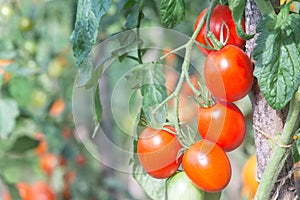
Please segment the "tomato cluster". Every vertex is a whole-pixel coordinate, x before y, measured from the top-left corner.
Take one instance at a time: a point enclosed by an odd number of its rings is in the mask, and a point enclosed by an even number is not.
[[[140,163],[144,170],[151,176],[155,178],[163,179],[171,177],[168,186],[168,191],[177,190],[176,194],[184,196],[180,192],[188,193],[186,195],[192,194],[199,199],[203,199],[204,192],[213,193],[219,192],[227,186],[231,178],[231,164],[226,152],[232,151],[241,145],[245,137],[246,131],[246,124],[243,114],[233,102],[238,100],[247,95],[252,86],[253,78],[253,70],[251,61],[243,50],[246,41],[238,37],[230,9],[226,6],[222,5],[217,5],[212,12],[210,23],[210,31],[220,40],[227,38],[226,41],[220,41],[223,45],[221,49],[208,50],[199,45],[199,50],[207,57],[204,66],[204,79],[209,92],[211,93],[213,104],[200,106],[198,116],[198,131],[202,139],[191,145],[182,155],[179,153],[182,148],[181,143],[173,132],[176,132],[174,128],[170,126],[165,126],[163,130],[158,130],[148,127],[141,133],[137,143],[137,152]],[[214,48],[214,42],[209,39],[206,33],[206,25],[204,24],[196,38],[198,42]],[[206,9],[199,15],[194,27],[195,30],[208,9]],[[184,171],[176,174],[181,163]],[[244,20],[241,27],[245,27]],[[180,191],[177,187],[182,187]]]

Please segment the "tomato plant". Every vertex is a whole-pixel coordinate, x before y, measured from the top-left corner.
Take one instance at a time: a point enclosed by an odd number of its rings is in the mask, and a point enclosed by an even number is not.
[[[238,100],[247,95],[250,90],[252,86],[253,80],[253,69],[252,64],[250,59],[241,49],[237,47],[232,45],[228,45],[220,50],[212,53],[208,55],[204,65],[204,78],[208,88],[213,95],[218,99],[224,101],[232,102]]]
[[[184,171],[194,184],[201,189],[208,192],[218,192],[225,188],[228,184],[231,178],[231,165],[228,158],[226,154],[219,146],[212,142],[204,139],[199,141],[194,144],[184,153],[182,161]]]
[[[245,137],[246,131],[246,127],[245,120],[243,115],[237,106],[232,103],[218,102],[208,108],[202,107],[199,108],[198,125],[198,130],[201,137],[208,140],[212,141],[218,144],[222,148],[226,151],[231,151],[235,149],[241,145]]]
[[[181,157],[177,158],[178,152],[182,148],[180,142],[177,140],[176,135],[165,130],[158,130],[148,127],[140,134],[137,145],[137,151],[140,163],[146,172],[152,176],[156,178],[162,179],[167,178],[174,174],[180,165]],[[165,128],[170,130],[174,132],[175,130],[172,126],[165,126]]]
[[[214,9],[211,16],[210,23],[209,28],[210,26],[210,31],[216,36],[219,41],[221,37],[225,40],[226,37],[228,37],[228,42],[224,45],[234,45],[242,49],[243,48],[245,44],[245,40],[241,39],[238,35],[236,31],[236,27],[234,21],[232,17],[232,13],[228,6],[222,5],[217,5]],[[208,45],[205,39],[206,37],[209,42],[209,45],[213,45],[207,37],[207,35],[206,22],[205,22],[195,40],[204,45]],[[199,15],[195,23],[194,27],[194,31],[195,31],[199,23],[208,10],[208,8],[205,8]],[[212,52],[212,51],[200,46],[198,46],[199,50],[206,56],[210,53]],[[228,26],[228,32],[227,29],[223,26],[221,25],[224,23]],[[242,24],[242,26],[245,31],[245,24],[243,19]]]

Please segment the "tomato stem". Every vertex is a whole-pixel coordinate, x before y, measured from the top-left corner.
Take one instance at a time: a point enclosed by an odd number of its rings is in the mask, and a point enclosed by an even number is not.
[[[283,146],[290,145],[293,141],[293,137],[297,128],[299,127],[300,115],[300,86],[289,104],[289,109],[287,118],[280,140],[282,145],[274,145],[274,147],[269,161],[266,167],[259,185],[255,198],[255,200],[265,199],[269,199],[272,189],[277,180],[279,173],[280,173],[291,150],[291,148],[284,148]]]

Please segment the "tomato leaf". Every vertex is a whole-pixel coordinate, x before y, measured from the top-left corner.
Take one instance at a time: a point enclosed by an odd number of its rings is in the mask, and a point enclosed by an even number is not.
[[[23,106],[27,106],[31,102],[31,98],[30,98],[32,95],[34,86],[33,86],[32,82],[27,79],[23,77],[19,77],[17,78],[13,78],[13,79],[9,81],[8,88],[10,95],[14,98],[18,105]]]
[[[94,55],[89,55],[83,62],[85,66],[84,68],[79,68],[78,73],[79,71],[79,78],[77,84],[78,88],[79,87],[85,86],[86,88],[90,88],[98,83],[98,80],[102,74],[104,66],[108,66],[117,59],[121,56],[125,55],[129,52],[137,49],[135,48],[139,46],[143,43],[138,37],[136,32],[133,30],[124,31],[113,35],[108,39],[99,44],[94,50]],[[98,57],[102,58],[100,60],[96,60],[100,58]],[[101,55],[99,55],[101,51]]]
[[[94,109],[96,110],[94,110],[96,117],[98,123],[100,123],[102,119],[102,107],[100,97],[99,86],[98,84],[95,88],[94,99]]]
[[[83,62],[92,50],[93,46],[96,42],[96,40],[98,33],[98,27],[102,17],[107,11],[111,4],[111,0],[104,0],[100,1],[96,0],[79,0],[77,6],[77,10],[75,26],[74,30],[71,35],[71,40],[72,42],[74,55],[76,59],[76,63],[79,68],[84,67]]]
[[[19,114],[19,110],[17,104],[14,100],[6,99],[0,99],[0,138],[7,138],[11,132],[12,132],[15,126],[16,120]]]
[[[13,145],[10,149],[9,151],[15,153],[19,153],[17,154],[23,153],[29,150],[36,148],[38,146],[39,142],[38,140],[31,138],[27,136],[22,136],[18,138],[17,138]]]
[[[143,98],[142,101],[142,109],[144,113],[148,123],[152,127],[157,129],[161,129],[166,120],[167,114],[167,108],[166,104],[162,105],[157,109],[158,105],[167,97],[166,89],[164,85],[165,83],[165,78],[162,69],[162,65],[157,63],[145,63],[147,64],[142,64],[133,69],[132,73],[130,78],[134,80],[136,84],[135,88],[140,90]]]
[[[255,67],[254,74],[257,78],[260,89],[270,106],[276,109],[280,109],[284,108],[294,95],[300,83],[300,65],[299,67],[300,59],[300,16],[297,14],[289,14],[287,9],[282,9],[278,15],[279,16],[269,15],[265,15],[257,27],[257,32],[261,32],[256,41],[257,45],[253,51],[254,58],[257,62]]]
[[[173,28],[183,20],[184,20],[185,14],[185,5],[184,0],[162,0],[160,6],[160,15],[162,24],[168,28]]]
[[[121,11],[126,18],[126,20],[125,27],[128,29],[132,29],[138,27],[140,22],[141,18],[143,15],[142,10],[143,12],[143,4],[141,0],[127,0],[127,1],[124,5]]]
[[[254,35],[255,34],[249,34],[245,33],[245,32],[242,27],[242,24],[244,13],[246,2],[246,0],[228,0],[229,7],[232,12],[232,16],[234,20],[236,28],[236,32],[237,32],[239,37],[245,40],[251,39]]]

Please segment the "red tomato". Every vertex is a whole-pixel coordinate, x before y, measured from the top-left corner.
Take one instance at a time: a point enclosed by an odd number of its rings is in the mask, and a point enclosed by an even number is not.
[[[229,37],[228,41],[226,45],[230,45],[230,44],[243,48],[245,44],[245,40],[242,39],[238,36],[232,15],[231,11],[228,6],[222,5],[217,5],[214,9],[211,16],[210,25],[210,31],[215,35],[218,40],[220,40],[220,33],[222,25],[224,21],[227,25],[229,29]],[[206,23],[204,23],[196,39],[196,41],[197,41],[205,45],[206,45],[205,37],[206,35]],[[194,31],[195,31],[197,27],[199,22],[200,22],[204,15],[208,10],[208,8],[207,8],[202,11],[198,17],[194,26]],[[199,50],[206,56],[212,51],[199,46]],[[223,36],[224,40],[226,39],[227,35],[227,30],[224,26],[223,31]],[[242,26],[245,31],[245,24],[243,19],[242,24]]]
[[[237,106],[232,103],[217,103],[212,106],[207,108],[200,107],[199,111],[198,124],[198,131],[202,138],[212,141],[218,144],[223,150],[227,151],[231,151],[235,149],[240,146],[244,139],[246,131],[246,124],[243,115]]]
[[[247,95],[252,86],[253,80],[253,69],[252,64],[250,59],[241,49],[237,47],[232,45],[228,45],[220,50],[212,53],[208,55],[206,61],[204,65],[204,78],[207,86],[211,93],[218,99],[223,101],[232,102],[238,100]]]
[[[48,153],[41,155],[39,159],[39,165],[42,171],[43,171],[49,176],[51,175],[53,171],[59,164],[59,157],[51,153]]]
[[[186,174],[195,185],[201,189],[207,192],[216,192],[220,191],[225,188],[228,184],[231,178],[231,167],[230,162],[226,154],[219,146],[212,142],[204,139],[199,141],[194,144],[184,153],[182,161],[183,167]]]
[[[30,200],[54,200],[56,199],[54,191],[50,187],[50,186],[43,182],[37,182],[33,184],[30,191]]]
[[[177,170],[180,164],[181,158],[177,160],[176,159],[178,152],[182,147],[175,135],[167,131],[163,130],[157,130],[150,127],[147,127],[141,134],[138,140],[137,149],[138,157],[143,168],[148,174],[155,178],[162,179],[167,178],[174,174]],[[171,131],[175,131],[174,127],[168,126],[164,126]]]
[[[16,183],[16,186],[18,190],[20,196],[22,200],[31,200],[30,195],[30,186],[27,184],[23,182],[18,182],[20,183]],[[5,192],[3,198],[5,200],[11,200],[11,197],[9,193],[7,192]]]

